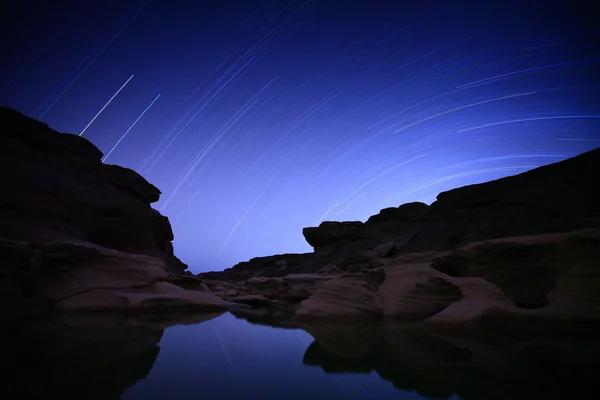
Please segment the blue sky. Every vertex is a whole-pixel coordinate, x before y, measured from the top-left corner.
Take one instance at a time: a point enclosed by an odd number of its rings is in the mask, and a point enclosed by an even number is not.
[[[583,2],[387,1],[369,0],[255,1],[113,0],[102,2],[74,1],[55,2],[22,1],[5,13],[1,43],[12,57],[0,66],[0,103],[39,119],[59,131],[81,134],[103,150],[107,162],[133,168],[162,190],[163,196],[154,206],[169,217],[174,228],[176,253],[194,272],[222,269],[255,256],[311,251],[300,230],[327,220],[365,220],[380,209],[412,201],[432,202],[440,191],[518,173],[600,147],[600,37],[590,8]]]

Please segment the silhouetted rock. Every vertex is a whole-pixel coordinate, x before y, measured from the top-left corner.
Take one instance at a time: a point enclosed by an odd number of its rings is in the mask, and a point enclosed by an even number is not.
[[[320,223],[319,227],[308,227],[303,229],[303,234],[307,242],[316,249],[320,248],[326,245],[342,241],[349,241],[361,238],[363,223],[359,221],[353,222],[328,222]]]
[[[212,294],[199,278],[181,275],[187,267],[173,253],[173,234],[169,220],[149,205],[159,199],[160,191],[133,170],[101,162],[102,154],[93,144],[76,135],[58,133],[42,123],[11,109],[0,107],[0,237],[0,311],[74,311],[155,312],[183,310],[190,311],[219,311],[249,306],[229,303]]]
[[[58,133],[42,123],[11,109],[0,107],[0,185],[3,189],[0,201],[0,237],[31,242],[35,245],[41,245],[49,241],[64,239],[85,240],[121,251],[150,255],[162,259],[171,271],[181,273],[188,267],[174,256],[172,246],[173,234],[168,220],[149,206],[159,199],[160,191],[131,169],[101,163],[102,153],[92,144],[85,139],[76,135]]]
[[[417,202],[413,202],[404,204],[398,207],[392,207],[383,209],[377,214],[372,216],[367,220],[366,224],[375,224],[390,221],[420,221],[425,219],[429,213],[429,206],[423,203]]]
[[[600,193],[593,180],[600,170],[600,148],[571,159],[498,180],[441,193],[431,207],[421,203],[409,203],[396,208],[386,208],[366,222],[324,222],[318,227],[303,229],[304,236],[315,249],[315,253],[257,258],[225,271],[201,274],[217,294],[228,300],[237,296],[264,296],[269,302],[256,302],[253,309],[240,314],[286,315],[298,320],[372,317],[417,322],[431,327],[468,331],[497,330],[516,334],[534,327],[563,328],[570,323],[600,322],[600,273],[597,262],[600,258]],[[310,285],[293,297],[289,296],[288,279],[300,273]],[[255,284],[257,277],[267,276],[276,264],[279,274],[261,286]]]

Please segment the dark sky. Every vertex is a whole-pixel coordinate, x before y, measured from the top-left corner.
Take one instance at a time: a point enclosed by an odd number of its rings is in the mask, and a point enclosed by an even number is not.
[[[555,162],[600,146],[600,51],[598,19],[591,2],[518,1],[334,0],[202,1],[181,0],[25,1],[1,9],[0,103],[39,119],[62,132],[80,133],[103,150],[107,162],[135,169],[164,192],[156,208],[169,217],[174,228],[176,253],[196,272],[226,268],[251,257],[288,252],[310,252],[300,230],[327,220],[364,220],[381,209],[411,201],[432,202],[440,191],[519,173],[541,165]]]

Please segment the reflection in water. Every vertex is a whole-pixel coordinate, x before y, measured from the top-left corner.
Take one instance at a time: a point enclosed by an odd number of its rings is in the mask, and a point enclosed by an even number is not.
[[[464,400],[481,399],[565,399],[596,391],[600,360],[600,343],[598,339],[586,340],[563,337],[541,337],[516,339],[443,335],[417,328],[391,323],[367,326],[363,324],[343,325],[323,322],[302,324],[302,328],[309,332],[315,339],[307,349],[302,362],[308,366],[318,366],[328,374],[377,372],[380,377],[393,383],[398,390],[415,391],[424,398],[445,399],[455,395]]]
[[[52,320],[46,319],[4,318],[1,341],[2,360],[0,364],[5,384],[0,390],[13,398],[51,398],[120,399],[125,389],[147,376],[159,353],[158,344],[165,328],[174,323],[197,323],[217,315],[198,316],[190,320],[178,318],[166,320],[109,315],[63,315]]]
[[[600,348],[597,342],[537,336],[510,340],[496,338],[441,335],[418,327],[387,323],[301,323],[301,329],[285,329],[253,324],[226,314],[218,318],[214,315],[170,316],[168,320],[106,315],[98,316],[63,316],[58,320],[47,321],[3,320],[1,369],[6,383],[0,389],[0,398],[48,398],[52,397],[90,399],[262,399],[378,399],[532,399],[577,398],[580,393],[590,390],[597,373]]]

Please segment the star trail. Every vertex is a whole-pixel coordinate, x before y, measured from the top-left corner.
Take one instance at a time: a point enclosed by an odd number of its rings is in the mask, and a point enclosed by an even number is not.
[[[194,272],[222,269],[257,256],[312,250],[302,237],[302,228],[328,220],[364,220],[381,209],[413,201],[432,202],[440,191],[511,175],[573,156],[600,146],[600,34],[591,2],[327,0],[210,0],[137,0],[93,2],[68,0],[63,2],[24,1],[3,7],[2,46],[5,60],[0,67],[0,102],[42,121],[59,131],[82,135],[103,150],[105,161],[134,169],[164,192],[155,207],[170,218],[175,235],[175,252]]]

